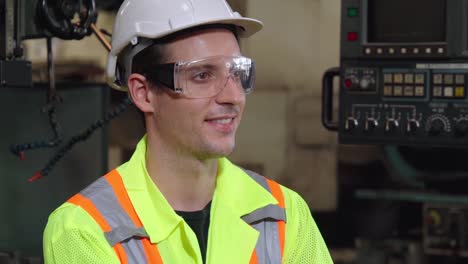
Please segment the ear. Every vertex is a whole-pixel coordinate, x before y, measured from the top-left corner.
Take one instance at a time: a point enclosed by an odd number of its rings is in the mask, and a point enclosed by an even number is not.
[[[140,109],[142,112],[146,113],[150,112],[154,112],[154,106],[151,99],[153,98],[151,95],[152,91],[151,86],[144,76],[140,74],[133,73],[129,76],[128,81],[128,87],[131,98],[136,107]]]

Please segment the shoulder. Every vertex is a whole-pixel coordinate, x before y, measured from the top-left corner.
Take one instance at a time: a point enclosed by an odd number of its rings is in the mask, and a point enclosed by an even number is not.
[[[75,232],[98,233],[102,233],[102,231],[98,225],[90,215],[82,208],[70,203],[66,202],[52,212],[48,219],[46,227],[44,231],[44,241],[55,242],[57,239],[65,234],[69,234]]]
[[[66,202],[58,208],[49,216],[47,224],[44,231],[43,240],[43,245],[45,263],[117,263],[117,257],[108,243],[103,232],[99,226],[89,214],[82,208],[73,204]]]

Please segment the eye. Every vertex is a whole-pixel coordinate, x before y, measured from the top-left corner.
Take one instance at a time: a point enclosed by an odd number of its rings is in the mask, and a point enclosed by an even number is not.
[[[212,79],[213,75],[209,72],[207,71],[203,71],[205,72],[199,72],[193,75],[195,76],[191,77],[196,81],[207,81],[211,79]]]

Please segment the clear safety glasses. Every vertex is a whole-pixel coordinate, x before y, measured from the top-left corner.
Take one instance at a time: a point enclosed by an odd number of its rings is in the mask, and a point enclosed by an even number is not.
[[[230,82],[234,85],[241,87],[246,94],[250,93],[253,89],[255,74],[255,63],[249,58],[241,56],[214,56],[192,61],[182,61],[174,63],[163,64],[155,65],[147,75],[147,78],[156,83],[161,83],[175,92],[179,93],[188,98],[203,98],[215,96]]]

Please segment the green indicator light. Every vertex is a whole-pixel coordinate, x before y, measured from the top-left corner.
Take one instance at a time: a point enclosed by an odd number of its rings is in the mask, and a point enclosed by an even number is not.
[[[347,9],[348,17],[354,17],[358,16],[358,8],[352,7]]]

